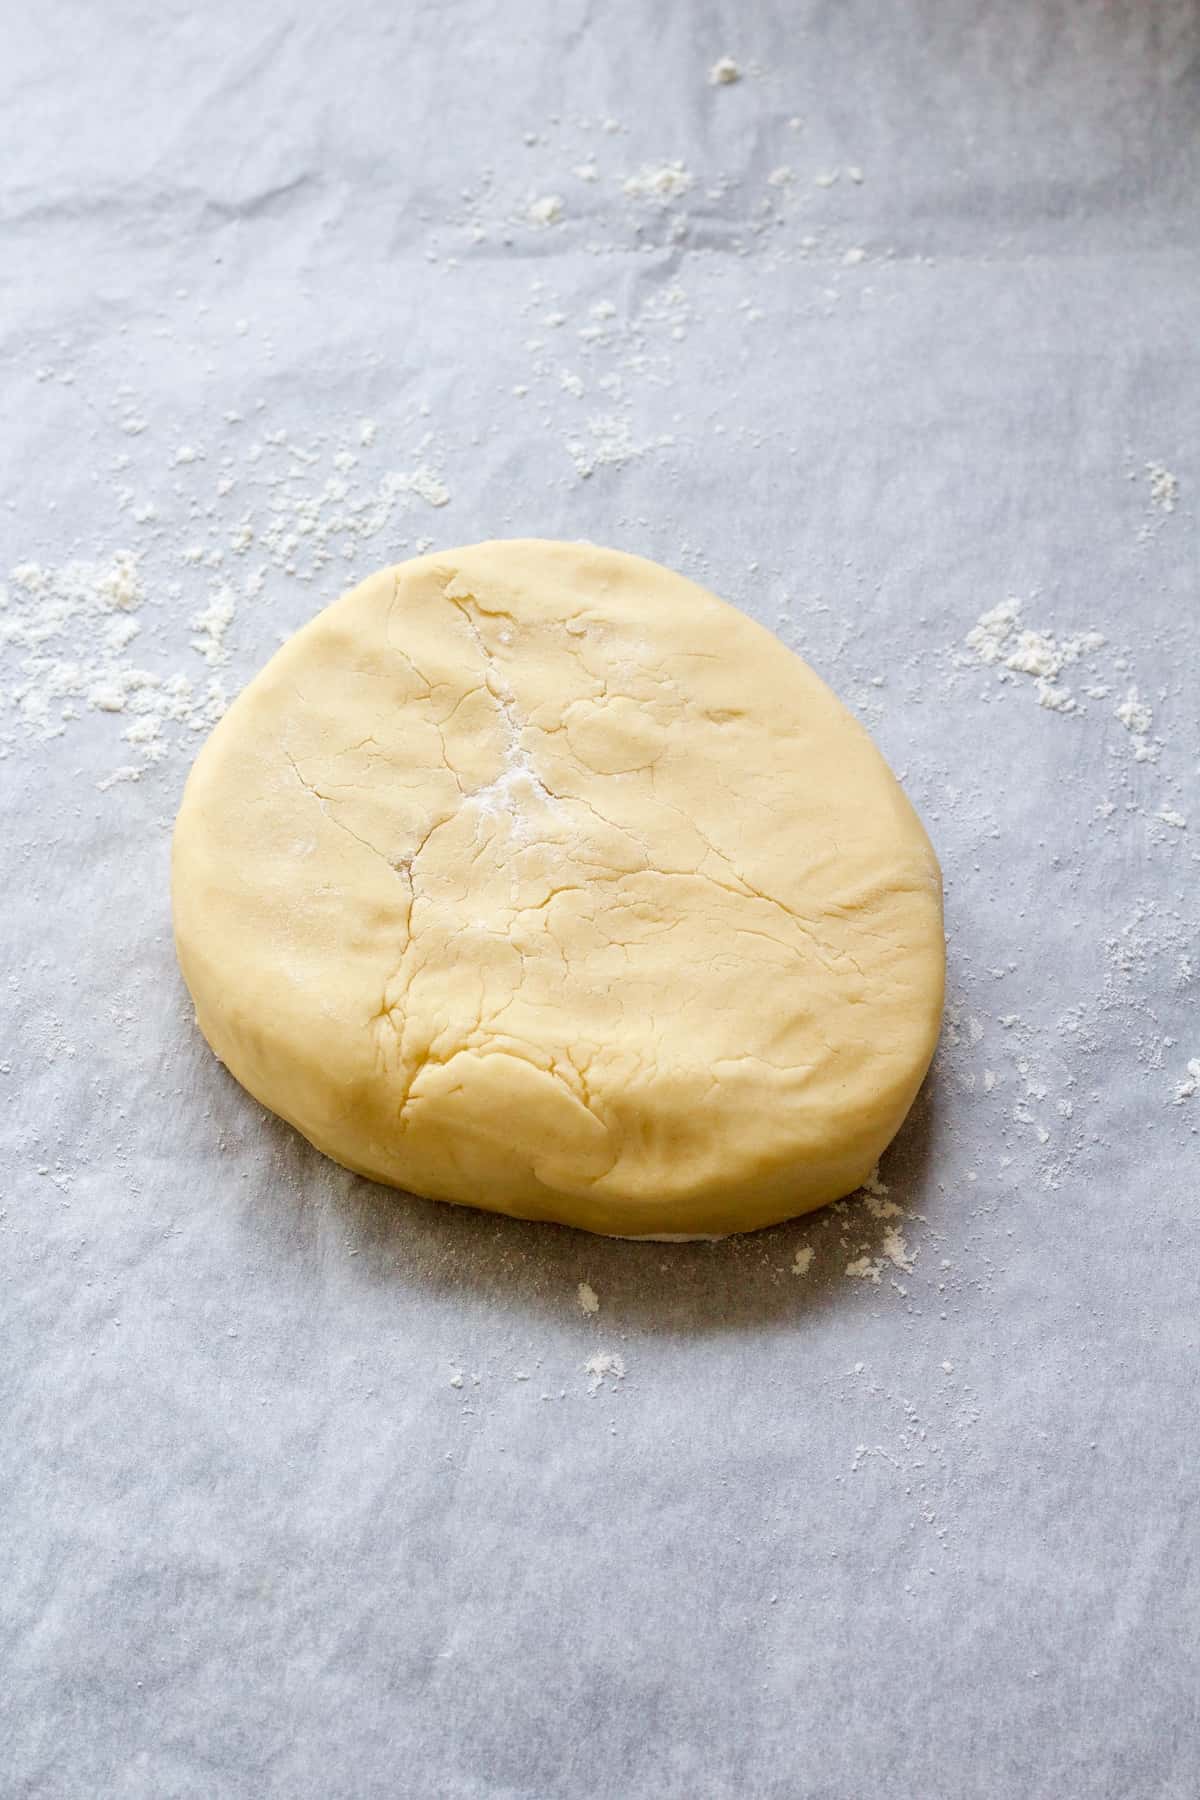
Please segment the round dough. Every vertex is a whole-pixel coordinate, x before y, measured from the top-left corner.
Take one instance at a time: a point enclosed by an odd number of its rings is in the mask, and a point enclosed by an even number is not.
[[[903,1120],[928,1066],[940,1024],[944,966],[940,871],[920,822],[870,739],[810,669],[760,626],[677,574],[634,556],[578,544],[524,539],[426,556],[376,574],[322,613],[281,649],[214,730],[189,778],[174,837],[173,896],[178,954],[204,1036],[238,1081],[328,1155],[361,1174],[431,1197],[622,1235],[727,1233],[765,1225],[824,1204],[860,1185]]]

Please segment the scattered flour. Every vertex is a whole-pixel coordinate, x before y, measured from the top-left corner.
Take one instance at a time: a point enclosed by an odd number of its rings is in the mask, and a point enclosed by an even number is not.
[[[589,1393],[595,1395],[610,1379],[614,1387],[624,1378],[626,1371],[624,1359],[619,1353],[603,1351],[596,1353],[585,1362],[583,1369],[589,1380]]]
[[[862,1190],[866,1209],[872,1218],[880,1221],[904,1216],[904,1209],[888,1198],[890,1190],[880,1178],[877,1166],[862,1184]]]
[[[224,642],[225,634],[235,616],[235,595],[229,587],[222,585],[215,592],[206,607],[192,618],[191,622],[201,635],[191,640],[191,648],[197,651],[210,667],[217,667],[228,662],[228,651]]]
[[[1200,1057],[1188,1060],[1185,1077],[1175,1085],[1174,1102],[1180,1104],[1194,1097],[1200,1090]]]
[[[450,491],[442,479],[427,467],[421,466],[409,474],[394,473],[388,478],[393,494],[410,494],[434,508],[439,508],[448,504],[451,498]]]
[[[17,564],[0,590],[0,755],[11,754],[23,738],[37,743],[60,737],[90,714],[113,717],[130,758],[99,778],[101,791],[138,779],[176,745],[188,747],[221,716],[229,700],[220,676],[230,661],[229,639],[243,607],[255,608],[272,573],[309,582],[334,563],[338,588],[365,541],[386,533],[391,554],[406,545],[396,528],[400,514],[419,506],[444,508],[452,495],[429,454],[410,468],[363,479],[359,453],[373,447],[379,427],[365,418],[347,433],[359,451],[298,442],[283,431],[266,431],[247,442],[238,435],[244,417],[234,412],[224,420],[232,435],[228,453],[185,444],[165,457],[170,485],[161,498],[146,499],[126,483],[127,456],[116,457],[115,504],[135,548],[121,548],[105,560]],[[176,621],[188,621],[192,631],[181,660]]]
[[[884,1263],[891,1263],[897,1270],[911,1274],[914,1268],[914,1257],[902,1232],[896,1226],[887,1226],[884,1231],[879,1254],[873,1256],[867,1251],[848,1261],[845,1271],[847,1277],[867,1280],[879,1286]]]
[[[108,563],[72,562],[56,567],[27,562],[12,569],[7,587],[0,588],[0,672],[9,678],[0,689],[3,714],[13,717],[21,734],[40,743],[61,736],[88,711],[129,716],[119,735],[135,750],[138,761],[124,766],[116,778],[130,781],[167,753],[164,726],[177,725],[194,732],[209,728],[225,709],[225,694],[215,678],[199,684],[182,670],[164,674],[133,660],[128,651],[143,629],[138,616],[145,602],[139,559],[133,552],[120,551]],[[214,597],[197,643],[210,667],[222,659],[227,603]],[[15,739],[5,730],[2,747],[6,754]]]
[[[1079,705],[1073,693],[1058,682],[1063,668],[1094,656],[1107,643],[1103,634],[1093,630],[1057,637],[1049,632],[1027,627],[1023,621],[1023,603],[1017,598],[1005,599],[983,613],[965,636],[966,646],[980,663],[997,668],[1003,679],[1012,673],[1032,678],[1040,706],[1063,714],[1076,712]]]
[[[665,434],[640,442],[635,441],[632,426],[627,417],[610,413],[592,417],[587,421],[584,436],[575,435],[568,438],[565,446],[579,476],[586,479],[601,467],[619,467],[651,451],[670,447],[675,442],[671,435]]]
[[[884,1233],[882,1249],[883,1257],[892,1263],[896,1268],[908,1273],[912,1272],[914,1264],[906,1239],[898,1227],[888,1226]]]
[[[814,1259],[815,1251],[812,1245],[796,1250],[791,1270],[794,1275],[801,1277],[808,1275]]]
[[[1127,730],[1136,736],[1146,736],[1152,728],[1153,714],[1151,707],[1140,698],[1136,686],[1130,688],[1124,700],[1115,707],[1114,715]]]
[[[1105,635],[1095,629],[1060,635],[1024,625],[1022,601],[1010,597],[984,612],[965,636],[965,645],[976,661],[996,670],[999,681],[1009,682],[1014,675],[1031,678],[1038,703],[1049,711],[1072,715],[1085,713],[1088,703],[1110,700],[1114,691],[1125,685],[1125,696],[1112,707],[1113,715],[1129,734],[1133,762],[1157,765],[1165,747],[1159,739],[1150,737],[1154,721],[1154,708],[1142,697],[1136,684],[1129,684],[1130,656],[1109,645]],[[1074,665],[1081,665],[1084,680],[1076,692],[1062,682],[1062,671]],[[1111,817],[1112,805],[1101,803],[1100,816]]]
[[[740,80],[742,72],[739,65],[732,57],[724,56],[715,62],[709,70],[708,79],[710,85],[716,86],[733,84]]]
[[[594,1315],[600,1310],[600,1300],[592,1286],[586,1282],[581,1282],[577,1288],[577,1300],[581,1309],[585,1314]]]
[[[526,215],[530,223],[544,227],[560,222],[564,214],[564,203],[562,197],[556,193],[532,199],[527,208]]]
[[[694,177],[681,160],[677,160],[657,165],[646,165],[624,179],[623,192],[632,199],[665,205],[686,195],[694,186]]]
[[[1169,513],[1175,510],[1179,494],[1179,482],[1175,475],[1159,462],[1146,462],[1145,470],[1149,486],[1149,497],[1151,506],[1158,511]]]

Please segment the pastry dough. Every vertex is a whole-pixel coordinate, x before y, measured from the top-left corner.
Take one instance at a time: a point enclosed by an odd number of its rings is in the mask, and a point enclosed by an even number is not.
[[[204,1036],[238,1081],[328,1155],[359,1173],[419,1194],[620,1235],[724,1233],[765,1225],[831,1201],[862,1182],[902,1122],[931,1059],[941,1016],[944,963],[939,867],[920,822],[869,737],[811,670],[759,625],[677,574],[634,556],[580,544],[522,540],[429,555],[373,575],[299,631],[240,696],[205,744],[188,781],[174,837],[173,896],[178,954]]]

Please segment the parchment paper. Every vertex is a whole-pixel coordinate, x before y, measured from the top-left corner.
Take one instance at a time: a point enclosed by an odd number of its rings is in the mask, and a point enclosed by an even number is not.
[[[0,1790],[22,1796],[774,1800],[1192,1800],[1199,1790],[1197,1487],[1197,1009],[1197,84],[1200,14],[1190,3],[645,4],[76,4],[7,9],[0,60],[0,535],[11,619],[130,552],[140,586],[133,660],[189,693],[139,741],[134,701],[110,712],[20,643],[3,648],[2,1442]],[[590,537],[668,561],[765,621],[810,659],[875,732],[929,825],[946,867],[951,1003],[937,1067],[872,1196],[790,1227],[718,1245],[643,1247],[402,1199],[329,1166],[225,1077],[196,1034],[170,946],[168,834],[212,679],[234,694],[281,639],[353,578],[416,548],[514,533]],[[1009,596],[1023,608],[989,664],[966,635]],[[65,686],[39,727],[20,695]],[[233,612],[195,623],[228,583]],[[742,79],[709,83],[724,54]]]

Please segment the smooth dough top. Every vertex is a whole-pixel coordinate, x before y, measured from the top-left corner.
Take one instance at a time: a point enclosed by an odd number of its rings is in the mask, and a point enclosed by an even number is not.
[[[422,557],[372,576],[300,630],[238,698],[201,752],[187,785],[174,838],[173,897],[178,954],[204,1036],[237,1079],[332,1158],[361,1173],[424,1195],[621,1235],[722,1233],[761,1226],[826,1203],[861,1183],[903,1120],[931,1059],[941,1016],[944,962],[939,866],[919,820],[871,740],[811,670],[762,627],[677,574],[634,556],[580,544],[518,539]]]

